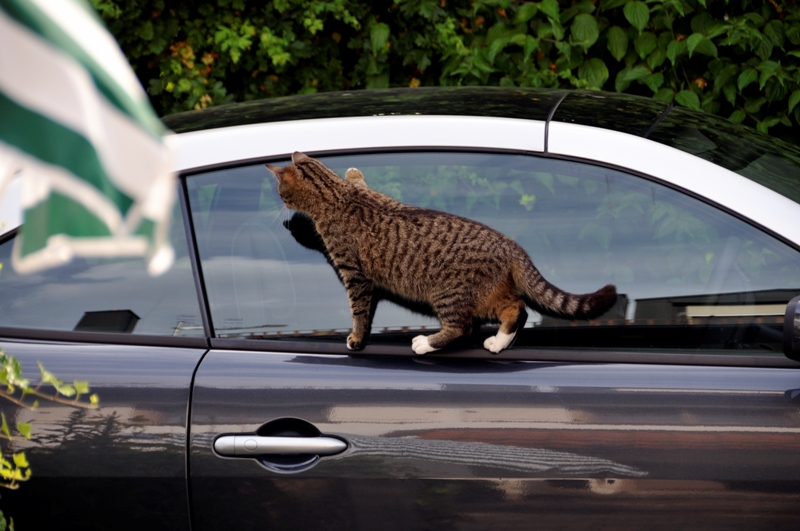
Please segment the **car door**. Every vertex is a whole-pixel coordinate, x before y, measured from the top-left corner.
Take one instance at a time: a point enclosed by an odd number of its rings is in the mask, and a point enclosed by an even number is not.
[[[16,529],[190,529],[185,463],[187,413],[192,375],[207,346],[180,207],[176,207],[171,240],[177,256],[173,268],[158,278],[149,277],[142,259],[74,259],[70,264],[22,276],[12,268],[15,231],[0,240],[0,349],[20,362],[23,374],[40,395],[22,395],[19,388],[5,387],[0,402],[4,425],[10,427],[3,441],[3,455],[9,465],[13,454],[24,453],[31,475],[14,490],[3,490],[0,506],[7,523],[13,521]],[[55,376],[65,386],[73,386],[73,395],[58,395],[43,371]],[[30,423],[30,440],[15,428]],[[94,405],[91,396],[100,400]]]
[[[437,329],[438,321],[388,296],[377,304],[370,343],[362,352],[347,352],[344,341],[351,324],[346,294],[308,220],[283,208],[271,176],[261,163],[197,172],[185,178],[214,338],[193,382],[189,459],[193,528],[306,529],[651,528],[793,528],[800,495],[799,365],[781,354],[783,306],[800,291],[800,254],[798,250],[716,207],[650,179],[612,168],[558,157],[505,151],[408,151],[328,154],[320,159],[341,175],[351,166],[361,169],[369,186],[402,201],[476,219],[512,237],[525,248],[547,280],[568,291],[582,294],[614,282],[621,296],[608,313],[591,322],[570,322],[531,312],[514,346],[494,357],[481,347],[490,325],[445,351],[415,357],[409,347],[412,336]]]

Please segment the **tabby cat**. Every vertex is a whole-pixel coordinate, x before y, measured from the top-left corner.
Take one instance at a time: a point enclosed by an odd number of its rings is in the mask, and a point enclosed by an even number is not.
[[[440,349],[457,338],[469,334],[475,321],[500,321],[499,331],[485,340],[484,347],[495,354],[509,346],[526,315],[525,303],[548,315],[577,319],[591,319],[604,313],[616,302],[616,288],[610,284],[591,294],[575,295],[564,292],[545,280],[519,245],[499,232],[475,221],[442,212],[405,205],[367,187],[360,171],[350,168],[344,180],[319,161],[295,151],[290,165],[283,167],[267,166],[277,177],[279,194],[287,207],[305,213],[310,217],[345,285],[353,318],[353,331],[347,338],[347,349],[360,350],[368,334],[370,308],[375,287],[380,286],[406,299],[430,304],[441,323],[441,330],[429,336],[418,335],[411,341],[415,354],[424,354]]]

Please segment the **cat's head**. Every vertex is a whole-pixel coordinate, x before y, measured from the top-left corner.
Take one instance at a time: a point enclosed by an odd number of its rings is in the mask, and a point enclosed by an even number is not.
[[[268,164],[266,166],[276,177],[278,181],[278,193],[288,208],[304,212],[309,212],[317,205],[324,202],[328,203],[338,198],[337,188],[345,182],[338,175],[319,161],[299,152],[294,152],[292,156],[292,164],[282,167],[273,166]]]

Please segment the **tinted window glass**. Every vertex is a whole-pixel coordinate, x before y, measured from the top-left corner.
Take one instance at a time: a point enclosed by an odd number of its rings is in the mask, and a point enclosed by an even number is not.
[[[515,346],[578,345],[593,334],[590,344],[619,347],[722,348],[727,346],[780,349],[783,307],[800,289],[800,259],[797,252],[731,216],[666,187],[616,171],[580,163],[518,155],[449,153],[403,153],[342,156],[321,159],[342,176],[348,167],[361,168],[369,186],[408,204],[441,210],[478,220],[512,237],[525,248],[546,279],[568,292],[583,293],[595,291],[606,283],[615,283],[621,296],[615,308],[592,323],[563,321],[531,312],[526,330]],[[352,324],[345,289],[321,252],[312,229],[304,218],[284,208],[275,188],[274,177],[262,165],[206,173],[187,180],[216,333],[222,337],[275,338],[343,338]],[[373,324],[373,341],[405,340],[422,329],[438,328],[438,322],[387,300],[379,303]],[[634,334],[613,333],[598,340],[604,329],[621,328],[638,331]]]
[[[66,265],[27,275],[16,274],[11,265],[13,238],[0,244],[0,326],[43,329],[112,332],[153,335],[184,336],[204,336],[180,206],[175,207],[171,232],[171,241],[176,253],[175,263],[167,273],[155,278],[148,276],[144,259],[89,259],[77,258]]]
[[[554,121],[578,124],[608,129],[639,136],[644,135],[661,115],[669,107],[668,103],[662,101],[620,94],[595,91],[572,91],[559,105],[553,117]]]
[[[713,115],[675,107],[654,129],[648,138],[675,148],[692,154],[742,175],[795,201],[800,203],[800,149],[747,127]]]

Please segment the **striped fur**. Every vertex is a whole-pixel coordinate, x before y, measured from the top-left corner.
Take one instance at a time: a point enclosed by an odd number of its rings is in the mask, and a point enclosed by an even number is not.
[[[411,343],[415,353],[422,354],[439,349],[459,337],[470,333],[475,320],[501,322],[498,334],[487,339],[483,346],[495,353],[507,347],[527,315],[525,304],[545,314],[574,319],[591,319],[607,311],[616,301],[616,288],[610,284],[592,294],[575,295],[564,292],[546,281],[520,246],[508,237],[478,222],[446,213],[404,205],[366,186],[360,171],[350,168],[344,180],[318,161],[296,151],[292,158],[293,164],[282,168],[267,166],[277,177],[279,194],[288,207],[307,214],[312,220],[347,290],[353,319],[353,329],[347,340],[348,349],[362,349],[368,333],[373,292],[377,286],[408,300],[430,304],[441,323],[441,330],[430,336],[419,336]]]

